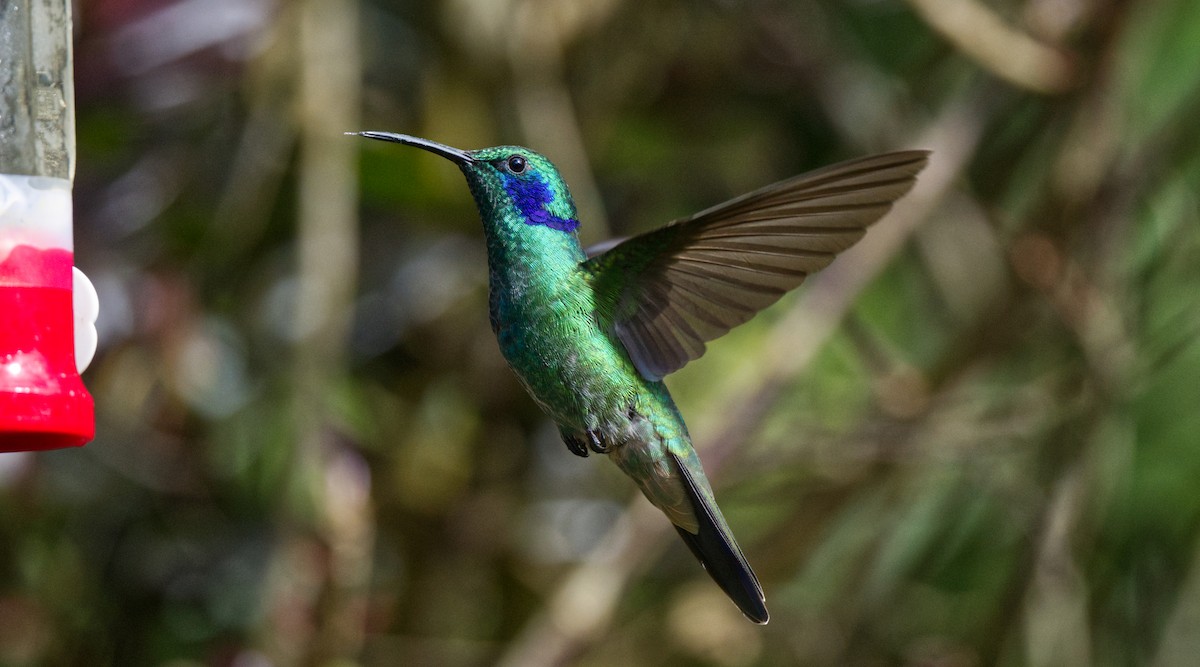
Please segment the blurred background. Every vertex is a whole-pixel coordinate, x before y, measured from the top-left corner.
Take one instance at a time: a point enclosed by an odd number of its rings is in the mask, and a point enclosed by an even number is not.
[[[80,450],[0,455],[0,663],[7,665],[940,665],[1192,665],[1200,651],[1200,222],[1200,4],[1190,0],[559,0],[83,0],[76,4],[76,260],[101,294],[100,352],[84,378],[97,400],[97,440]],[[765,587],[773,621],[763,628],[742,620],[660,517],[606,460],[573,457],[503,363],[487,322],[485,249],[474,205],[454,165],[420,151],[341,135],[361,128],[408,132],[465,148],[515,142],[544,152],[563,169],[580,207],[584,243],[648,229],[751,189],[840,159],[911,146],[935,151],[918,187],[850,254],[669,379],[728,517]]]

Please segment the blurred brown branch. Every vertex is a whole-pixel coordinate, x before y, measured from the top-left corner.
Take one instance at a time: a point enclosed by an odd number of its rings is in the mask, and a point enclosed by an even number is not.
[[[371,569],[374,521],[369,501],[370,473],[356,452],[339,441],[332,428],[329,398],[332,388],[346,376],[347,348],[358,268],[358,236],[356,160],[358,145],[343,136],[347,128],[358,127],[360,65],[357,4],[351,0],[303,0],[293,9],[299,36],[297,55],[297,115],[300,143],[297,246],[298,260],[294,331],[295,339],[294,423],[296,437],[289,474],[289,497],[285,507],[294,515],[284,522],[279,557],[286,560],[273,580],[283,589],[268,597],[272,604],[293,608],[273,610],[275,619],[311,615],[311,637],[299,636],[302,624],[269,628],[265,643],[283,664],[326,664],[333,660],[354,658],[362,649],[365,633],[366,590]],[[286,570],[312,568],[298,578],[310,585],[297,587]],[[326,552],[324,558],[296,558],[296,554],[313,549]],[[306,545],[305,533],[311,528],[320,539],[317,545]]]
[[[961,51],[989,71],[1012,84],[1042,93],[1060,93],[1074,85],[1076,69],[1071,59],[1061,50],[1044,44],[1010,26],[979,0],[909,0],[910,4],[932,28],[944,36]]]

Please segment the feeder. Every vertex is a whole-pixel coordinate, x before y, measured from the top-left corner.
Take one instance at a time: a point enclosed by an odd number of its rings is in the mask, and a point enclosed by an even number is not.
[[[69,0],[8,0],[0,3],[0,452],[42,450],[85,445],[94,435],[94,402],[82,383],[76,363],[73,297],[72,182],[74,163],[74,120]]]

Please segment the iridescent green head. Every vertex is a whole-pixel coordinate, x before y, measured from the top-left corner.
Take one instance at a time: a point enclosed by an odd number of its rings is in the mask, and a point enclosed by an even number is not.
[[[446,158],[457,164],[466,176],[471,190],[482,212],[510,210],[518,213],[525,224],[571,233],[579,227],[576,210],[567,186],[552,163],[545,157],[529,149],[517,146],[502,146],[469,151],[465,151],[424,139],[407,135],[375,131],[364,131],[351,134],[418,147]]]

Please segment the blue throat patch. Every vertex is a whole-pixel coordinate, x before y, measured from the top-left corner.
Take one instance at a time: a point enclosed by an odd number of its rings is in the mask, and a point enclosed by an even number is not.
[[[505,189],[521,211],[524,222],[529,225],[542,225],[558,231],[571,232],[578,228],[580,222],[573,218],[564,219],[553,214],[545,207],[554,201],[554,195],[541,177],[533,175],[526,179],[514,177],[505,178]]]

